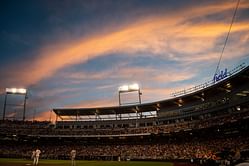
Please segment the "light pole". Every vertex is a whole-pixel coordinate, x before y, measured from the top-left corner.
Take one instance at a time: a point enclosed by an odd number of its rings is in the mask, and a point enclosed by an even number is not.
[[[27,89],[19,88],[21,89],[15,88],[6,88],[5,99],[4,103],[3,116],[2,120],[4,121],[5,120],[6,108],[7,104],[8,106],[7,101],[7,97],[9,94],[20,95],[24,95],[24,99],[23,110],[23,121],[25,121],[26,104],[26,101],[28,97],[27,94]]]
[[[3,112],[3,119],[2,119],[4,122],[5,116],[6,107],[7,97],[7,92],[5,95],[4,105]]]

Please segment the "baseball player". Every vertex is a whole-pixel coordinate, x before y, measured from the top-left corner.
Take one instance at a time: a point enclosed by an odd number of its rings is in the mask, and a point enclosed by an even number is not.
[[[75,164],[76,150],[73,149],[70,153],[71,160],[72,162],[71,161],[71,166],[75,166],[77,164]]]
[[[34,158],[33,165],[37,166],[39,161],[39,158],[41,151],[37,148],[34,153]]]
[[[35,150],[33,150],[32,153],[31,159],[33,160],[35,156]]]

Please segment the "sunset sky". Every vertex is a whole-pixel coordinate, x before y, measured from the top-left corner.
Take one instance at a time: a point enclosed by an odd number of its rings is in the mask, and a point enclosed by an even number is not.
[[[27,114],[27,119],[48,120],[49,116],[49,111],[53,108],[114,106],[118,105],[118,87],[124,84],[137,83],[141,86],[142,96],[142,102],[145,103],[170,98],[170,93],[194,86],[203,83],[212,79],[228,32],[237,1],[233,0],[183,0],[179,1],[171,0],[32,0],[0,0],[0,7],[0,106],[0,114],[2,118],[5,92],[5,88],[15,87],[28,89]],[[249,63],[249,0],[241,0],[227,44],[220,65],[220,69],[232,69],[243,62]],[[7,116],[20,116],[21,108],[12,106],[6,111]],[[18,103],[22,102],[21,96],[10,96],[7,101],[11,103]]]

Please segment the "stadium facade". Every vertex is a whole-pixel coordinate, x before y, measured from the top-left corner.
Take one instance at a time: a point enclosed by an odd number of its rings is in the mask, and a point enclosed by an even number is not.
[[[94,129],[98,130],[105,129],[123,129],[127,128],[132,129],[155,126],[159,127],[163,126],[165,130],[161,133],[178,132],[176,127],[170,127],[179,124],[189,124],[185,128],[181,127],[181,130],[192,130],[193,128],[190,124],[202,123],[206,117],[215,118],[221,114],[228,116],[246,109],[248,104],[248,97],[249,93],[248,82],[248,67],[241,65],[229,72],[229,76],[223,80],[219,80],[219,82],[211,81],[177,93],[173,93],[174,98],[166,100],[150,103],[124,106],[91,108],[78,108],[56,109],[52,109],[60,120],[56,122],[56,128],[63,129],[85,129],[83,130]],[[156,130],[154,134],[160,132]],[[146,133],[142,132],[144,134],[150,134],[150,132]]]

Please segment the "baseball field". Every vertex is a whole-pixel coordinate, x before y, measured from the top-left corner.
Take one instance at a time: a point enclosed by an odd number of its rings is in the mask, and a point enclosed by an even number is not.
[[[161,162],[135,161],[120,161],[122,162],[114,161],[76,161],[76,166],[174,166],[174,164],[169,162]],[[0,159],[0,166],[32,166],[32,160],[20,159]],[[41,158],[38,165],[41,166],[71,166],[71,161],[69,160],[42,160]]]

